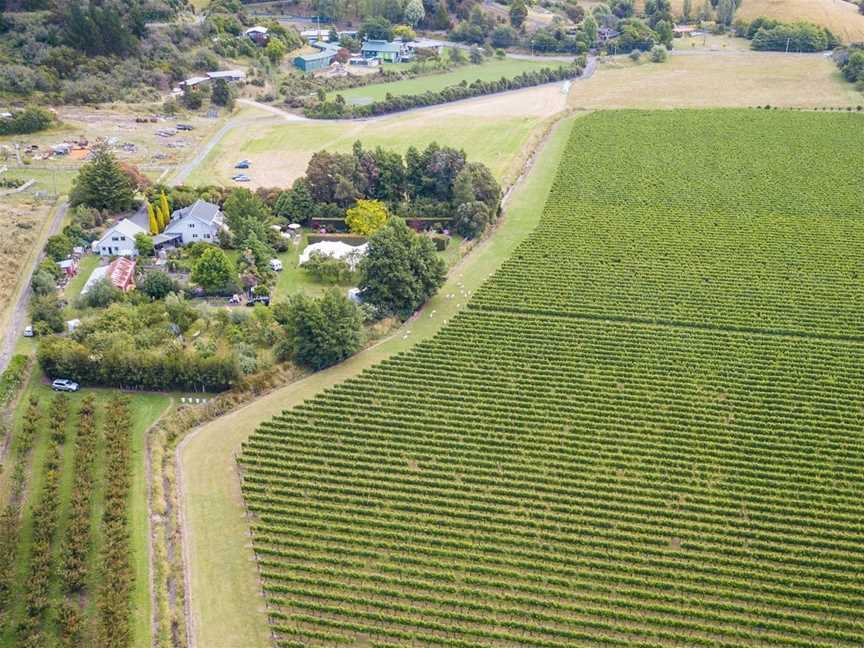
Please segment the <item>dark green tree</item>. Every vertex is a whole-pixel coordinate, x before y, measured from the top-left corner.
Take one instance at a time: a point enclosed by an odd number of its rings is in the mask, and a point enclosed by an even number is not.
[[[436,9],[433,20],[433,25],[434,29],[444,31],[449,30],[452,24],[448,11],[447,12],[446,0],[439,0]]]
[[[147,273],[141,281],[137,285],[137,290],[154,300],[164,299],[168,294],[179,291],[176,283],[170,276],[160,270]]]
[[[225,79],[216,79],[213,84],[211,96],[211,100],[214,104],[225,107],[229,109],[233,109],[235,101],[235,92]]]
[[[386,17],[370,17],[362,23],[359,33],[361,38],[373,40],[384,40],[389,41],[393,39],[392,24]]]
[[[46,270],[41,269],[35,272],[31,280],[31,288],[36,295],[45,295],[50,294],[56,290],[56,279]]]
[[[73,253],[73,241],[65,234],[61,234],[50,236],[47,240],[44,248],[46,255],[56,262],[66,259]]]
[[[267,227],[271,219],[270,210],[261,198],[247,189],[234,189],[223,205],[223,211],[225,215],[227,224],[234,238],[236,247],[242,247],[253,232],[259,241],[268,241]]]
[[[287,313],[286,332],[294,360],[299,364],[318,370],[335,364],[356,353],[362,344],[362,319],[359,309],[336,289],[330,289],[318,300],[302,295],[297,295],[291,299]],[[287,355],[284,343],[280,348],[280,357]]]
[[[60,303],[55,293],[42,296],[35,296],[30,302],[30,311],[31,321],[35,331],[40,335],[53,332],[58,333],[64,330],[65,324]]]
[[[392,313],[405,320],[433,295],[445,281],[445,264],[436,253],[434,245],[429,238],[418,235],[407,226],[404,220],[394,217],[369,239],[367,253],[359,265],[360,278],[359,285],[364,300],[386,313]]]
[[[280,194],[274,206],[274,211],[277,216],[295,223],[306,224],[315,213],[316,204],[312,197],[308,181],[305,177],[296,179],[291,189]]]
[[[474,238],[483,233],[484,229],[492,220],[489,209],[486,204],[480,201],[464,202],[458,206],[454,222],[454,226],[457,233],[464,238]]]
[[[134,196],[134,187],[129,175],[123,171],[115,156],[106,147],[98,146],[94,149],[92,159],[81,167],[74,181],[70,196],[70,203],[73,207],[80,205],[116,213],[128,210],[132,207]]]

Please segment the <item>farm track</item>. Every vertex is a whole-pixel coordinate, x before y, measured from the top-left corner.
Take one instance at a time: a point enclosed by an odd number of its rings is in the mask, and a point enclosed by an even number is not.
[[[64,201],[58,204],[48,227],[43,229],[43,233],[35,245],[31,262],[22,276],[20,285],[13,309],[9,316],[9,325],[2,338],[2,345],[0,345],[0,373],[5,370],[12,357],[19,335],[23,329],[27,316],[27,312],[32,293],[30,286],[30,281],[42,256],[42,250],[48,237],[58,233],[62,226],[68,207],[68,203]]]

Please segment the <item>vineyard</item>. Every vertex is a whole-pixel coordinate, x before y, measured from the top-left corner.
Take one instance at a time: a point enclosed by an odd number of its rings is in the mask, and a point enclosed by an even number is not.
[[[569,148],[539,228],[439,334],[262,425],[242,448],[243,489],[276,646],[745,646],[854,647],[864,643],[864,516],[860,511],[864,488],[864,230],[864,182],[859,174],[864,122],[857,116],[749,111],[599,113],[575,121]]]

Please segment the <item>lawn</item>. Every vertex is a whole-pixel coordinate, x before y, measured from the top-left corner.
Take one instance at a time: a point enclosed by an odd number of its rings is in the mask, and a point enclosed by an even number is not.
[[[172,401],[171,395],[150,393],[131,393],[133,471],[129,512],[131,539],[131,559],[135,581],[132,602],[133,647],[140,648],[150,647],[150,598],[149,587],[148,518],[146,508],[145,431],[165,411]],[[30,562],[22,556],[29,556],[33,525],[33,508],[40,494],[43,476],[43,467],[49,447],[47,427],[43,424],[34,442],[30,472],[32,476],[24,509],[18,564],[19,576],[14,597],[20,601]],[[59,498],[60,539],[68,515],[72,481],[72,465],[78,411],[82,398],[89,393],[95,394],[97,402],[97,421],[101,421],[102,408],[117,391],[86,388],[77,393],[69,395],[70,413],[66,428],[67,440],[63,446]],[[104,456],[100,442],[94,466],[95,486],[93,521],[97,539],[90,553],[91,593],[98,585],[98,534],[101,523],[101,500],[104,487]],[[44,381],[44,377],[37,367],[21,398],[13,423],[15,431],[19,430],[27,399],[32,395],[39,399],[41,412],[45,416],[54,393]],[[8,624],[0,639],[0,647],[18,645],[8,630],[13,624]],[[91,595],[86,608],[89,626],[96,612],[95,599]],[[5,469],[0,493],[5,500],[8,490],[7,476],[9,471]],[[53,577],[52,601],[58,601],[59,581]],[[23,613],[23,601],[12,610],[13,619]],[[12,452],[17,447],[13,441]]]
[[[428,91],[437,91],[449,86],[456,85],[464,81],[470,84],[475,80],[488,81],[497,80],[503,77],[512,78],[524,72],[541,69],[545,67],[558,67],[567,63],[553,61],[543,62],[506,58],[499,60],[489,60],[479,65],[463,65],[443,74],[435,74],[389,83],[377,84],[329,93],[328,98],[332,100],[337,94],[341,94],[349,104],[364,104],[382,100],[389,94],[393,96],[419,94]]]
[[[507,206],[504,218],[493,234],[451,271],[447,282],[416,319],[407,323],[390,338],[337,366],[280,389],[248,406],[208,424],[181,447],[181,467],[184,485],[182,500],[188,526],[186,541],[189,558],[192,615],[198,645],[217,645],[221,648],[265,648],[269,646],[269,632],[261,604],[260,591],[247,538],[248,524],[243,515],[243,508],[233,455],[257,425],[272,416],[396,353],[407,350],[420,340],[428,338],[465,305],[468,297],[511,253],[539,222],[540,209],[550,189],[572,122],[568,121],[558,126]]]

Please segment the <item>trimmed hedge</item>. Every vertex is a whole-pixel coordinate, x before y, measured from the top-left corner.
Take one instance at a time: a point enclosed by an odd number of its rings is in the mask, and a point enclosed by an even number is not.
[[[342,242],[354,246],[358,246],[367,242],[368,238],[361,235],[346,233],[335,233],[331,234],[309,234],[307,238],[308,243],[311,244],[327,241],[334,242]]]

